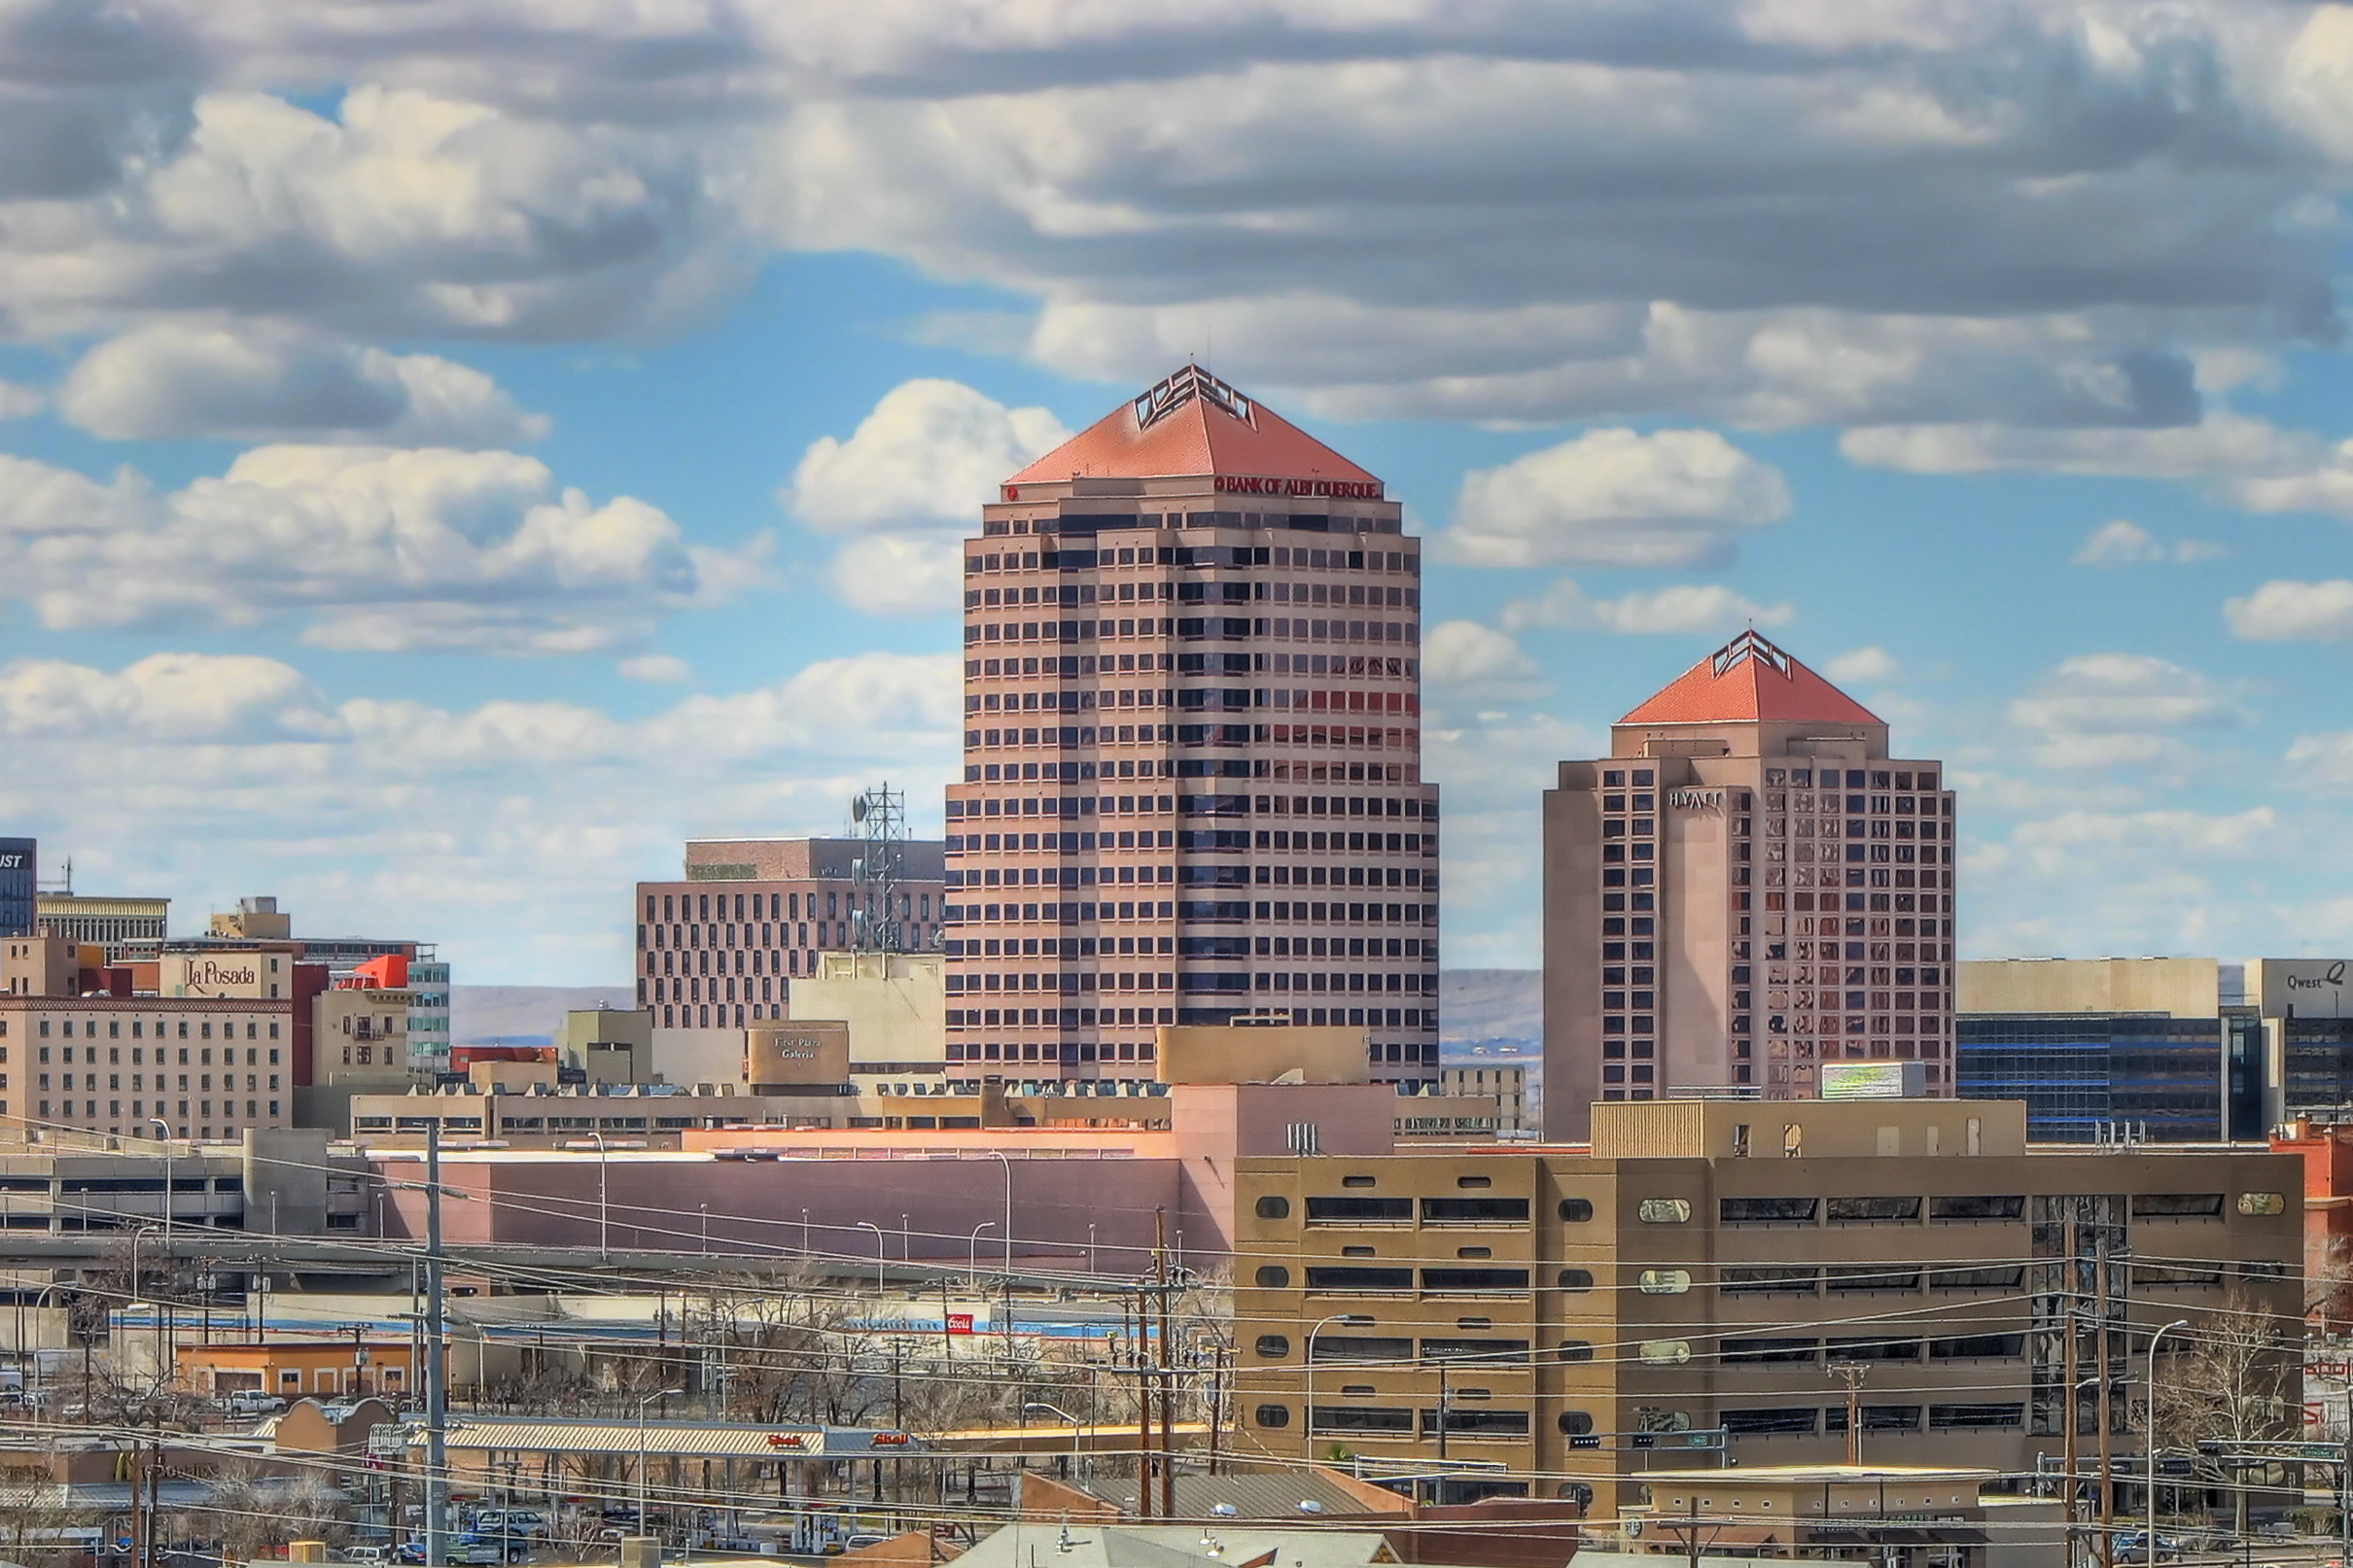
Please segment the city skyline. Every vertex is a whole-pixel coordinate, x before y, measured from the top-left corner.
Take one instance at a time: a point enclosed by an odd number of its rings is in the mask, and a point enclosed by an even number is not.
[[[1448,790],[1447,962],[1535,964],[1537,800],[1558,759],[1594,754],[1625,706],[1751,621],[1899,726],[1971,802],[1960,953],[2324,953],[2353,945],[2339,816],[2353,774],[2341,645],[2353,636],[2336,286],[2352,139],[2335,14],[2319,8],[2114,6],[2096,26],[2057,13],[1733,7],[1665,24],[1634,13],[1471,20],[1406,8],[1385,31],[1274,10],[962,27],[921,6],[780,32],[747,15],[584,21],[513,7],[477,53],[302,8],[236,33],[203,8],[145,10],[103,37],[0,25],[0,50],[42,50],[33,79],[106,82],[86,97],[8,88],[29,160],[0,200],[0,833],[33,836],[91,892],[172,897],[186,919],[271,889],[324,927],[429,932],[470,980],[620,984],[632,954],[610,911],[635,882],[676,879],[683,839],[839,833],[850,796],[884,780],[908,790],[927,838],[958,763],[957,548],[990,487],[1188,357],[1380,473],[1426,553],[1426,777]]]

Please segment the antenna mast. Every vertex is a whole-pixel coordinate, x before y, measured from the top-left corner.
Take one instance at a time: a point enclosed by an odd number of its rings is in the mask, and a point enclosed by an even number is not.
[[[862,831],[863,849],[854,867],[854,881],[861,889],[853,910],[853,944],[859,952],[896,953],[909,952],[907,912],[902,908],[907,831],[904,791],[895,791],[885,783],[853,798],[851,819]]]

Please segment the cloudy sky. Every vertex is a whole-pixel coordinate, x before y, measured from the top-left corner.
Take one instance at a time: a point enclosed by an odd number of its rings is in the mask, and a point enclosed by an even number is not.
[[[2353,386],[2340,287],[2353,164],[2353,10],[2272,1],[2037,5],[2026,0],[1206,0],[1150,8],[1083,0],[0,0],[0,831],[32,831],[87,890],[169,894],[180,929],[243,892],[277,892],[300,925],[438,939],[468,981],[591,983],[622,979],[628,884],[674,868],[685,835],[837,831],[854,789],[888,779],[934,832],[954,755],[953,541],[1001,474],[1193,355],[1385,476],[1429,545],[1430,772],[1448,790],[1450,963],[1533,961],[1535,798],[1555,758],[1591,753],[1610,720],[1749,620],[1846,684],[1963,788],[1969,954],[2352,952]]]

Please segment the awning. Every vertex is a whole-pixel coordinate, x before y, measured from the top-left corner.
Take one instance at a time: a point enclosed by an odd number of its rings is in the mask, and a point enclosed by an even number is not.
[[[1983,1528],[1958,1525],[1880,1524],[1865,1523],[1854,1525],[1814,1525],[1807,1532],[1810,1543],[1829,1545],[1863,1545],[1926,1546],[1930,1545],[1987,1546],[1988,1536]]]

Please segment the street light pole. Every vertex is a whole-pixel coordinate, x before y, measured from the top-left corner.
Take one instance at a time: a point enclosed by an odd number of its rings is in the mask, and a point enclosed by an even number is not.
[[[1073,1453],[1079,1453],[1087,1425],[1078,1418],[1051,1404],[1040,1402],[1030,1402],[1022,1405],[1024,1414],[1040,1411],[1050,1413],[1070,1424],[1073,1430]],[[1082,1467],[1081,1480],[1091,1480],[1091,1446],[1081,1461]]]
[[[591,1133],[599,1153],[599,1189],[598,1233],[600,1262],[610,1261],[609,1238],[608,1169],[608,1152],[606,1138],[600,1131]]]
[[[2144,1440],[2145,1453],[2145,1532],[2142,1544],[2142,1560],[2153,1568],[2157,1561],[2157,1436],[2155,1420],[2156,1358],[2159,1342],[2165,1335],[2191,1326],[2188,1319],[2176,1319],[2152,1333],[2146,1351],[2148,1411]],[[2071,1420],[2074,1392],[2070,1390],[2068,1397]]]
[[[138,1227],[131,1236],[129,1298],[136,1299],[140,1293],[140,1269],[139,1252],[141,1238],[147,1235],[157,1233],[160,1228],[153,1225]],[[157,1376],[158,1393],[162,1388],[165,1373],[162,1361],[164,1346],[159,1292],[154,1304],[158,1316],[157,1352],[158,1360]]]
[[[1303,1457],[1313,1460],[1313,1389],[1315,1371],[1315,1343],[1317,1335],[1324,1328],[1334,1324],[1352,1327],[1369,1325],[1373,1320],[1365,1314],[1331,1314],[1319,1320],[1308,1330],[1304,1346],[1304,1406],[1302,1417],[1303,1443]]]
[[[996,1227],[997,1221],[984,1221],[974,1228],[970,1235],[968,1246],[968,1273],[977,1287],[978,1280],[977,1268],[977,1240],[981,1232]]]
[[[161,1209],[161,1246],[164,1277],[168,1282],[172,1257],[172,1236],[175,1202],[173,1158],[170,1123],[158,1116],[149,1116],[146,1123],[162,1130],[163,1188]],[[164,1353],[163,1301],[164,1291],[159,1289],[156,1292],[158,1348],[158,1387],[162,1374],[162,1363],[168,1358]]]
[[[880,1301],[886,1291],[885,1269],[887,1259],[886,1248],[887,1244],[885,1233],[876,1223],[868,1221],[859,1221],[857,1227],[871,1230],[877,1237],[877,1307],[879,1311]]]
[[[1003,1206],[1002,1215],[1003,1275],[1001,1286],[1004,1305],[1003,1343],[1009,1355],[1012,1342],[1013,1321],[1013,1241],[1012,1229],[1013,1173],[1009,1157],[1004,1151],[993,1149],[985,1152],[1000,1162],[1002,1173],[1003,1189]]]

